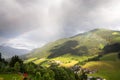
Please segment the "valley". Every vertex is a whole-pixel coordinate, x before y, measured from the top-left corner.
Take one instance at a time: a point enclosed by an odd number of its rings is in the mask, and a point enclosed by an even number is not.
[[[11,63],[13,65],[12,66],[10,64],[5,64],[11,67],[6,68],[8,67],[6,66],[5,71],[10,69],[11,75],[11,77],[13,73],[13,77],[12,78],[20,72],[21,73],[18,77],[20,78],[23,77],[23,73],[26,72],[29,74],[29,78],[30,78],[37,80],[46,80],[45,78],[47,78],[47,80],[55,80],[59,77],[59,80],[63,79],[67,80],[65,79],[71,80],[66,76],[70,76],[71,75],[72,80],[96,80],[99,78],[101,79],[99,80],[118,80],[120,77],[119,78],[120,71],[119,66],[120,68],[120,60],[119,56],[120,48],[120,32],[118,31],[109,30],[105,29],[94,29],[96,30],[91,30],[91,31],[76,35],[71,37],[58,40],[54,42],[51,42],[40,48],[35,49],[28,54],[26,54],[25,53],[24,58],[22,63],[17,56],[14,56],[14,58],[10,59],[14,61],[14,63],[15,64]],[[6,78],[5,79],[5,74],[0,74],[0,78],[2,79],[3,78],[6,80],[10,80]],[[74,68],[77,66],[76,70],[71,69]],[[1,59],[1,61],[3,61],[2,65],[3,63],[4,65],[4,60]],[[50,72],[54,73],[51,76]],[[19,61],[17,62],[15,61],[14,60],[15,59]],[[65,72],[66,73],[61,73],[61,71]],[[68,75],[69,72],[71,72],[72,73]],[[61,76],[65,75],[64,78]],[[1,68],[3,68],[4,69],[5,68],[1,66]],[[18,72],[17,73],[17,74],[14,73]],[[44,73],[44,75],[41,74]],[[34,79],[36,78],[38,78],[38,79]],[[48,70],[49,72],[46,71]]]

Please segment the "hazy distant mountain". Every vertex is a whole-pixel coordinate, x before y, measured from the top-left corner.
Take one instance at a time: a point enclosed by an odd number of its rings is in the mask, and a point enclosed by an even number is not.
[[[54,42],[52,42],[44,46],[44,47],[33,50],[30,54],[27,55],[27,58],[36,57],[40,58],[45,57],[51,58],[56,57],[58,57],[65,54],[76,55],[80,56],[83,55],[92,55],[97,54],[107,45],[120,42],[120,32],[118,31],[103,29],[93,29],[95,30],[91,30],[91,31],[76,35],[72,37],[61,39]]]
[[[0,45],[0,53],[2,53],[2,57],[7,59],[8,58],[12,57],[12,56],[16,55],[20,56],[25,54],[29,52],[28,50],[22,49],[18,49],[7,46],[2,45],[1,47]]]

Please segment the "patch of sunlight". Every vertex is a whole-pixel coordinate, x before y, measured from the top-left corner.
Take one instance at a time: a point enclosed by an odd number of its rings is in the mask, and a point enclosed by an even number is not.
[[[108,62],[106,61],[91,61],[93,62],[89,62],[84,65],[83,68],[94,69],[114,69],[114,66]]]
[[[113,32],[112,35],[119,35],[119,33],[117,32]]]
[[[34,61],[35,64],[39,64],[47,59],[43,58],[40,58],[42,59],[38,59]]]
[[[28,63],[33,61],[37,59],[36,56],[35,58],[31,58],[27,60],[24,61],[24,63]]]
[[[4,80],[4,78],[0,78],[0,80]]]
[[[59,66],[70,67],[71,67],[78,63],[78,61],[73,61],[75,60],[71,61],[68,63],[63,63]]]
[[[101,48],[99,49],[103,49],[104,47],[104,45],[100,43],[99,47]]]

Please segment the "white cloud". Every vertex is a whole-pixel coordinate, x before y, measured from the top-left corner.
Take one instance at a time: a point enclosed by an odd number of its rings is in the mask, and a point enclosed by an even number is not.
[[[23,49],[31,50],[35,48],[43,46],[45,43],[46,42],[39,42],[41,43],[35,42],[33,41],[28,39],[23,36],[18,36],[20,37],[17,37],[13,39],[11,39],[8,41],[6,43],[7,46],[10,46],[14,48]]]
[[[90,11],[90,16],[94,18],[96,20],[98,21],[96,22],[99,22],[103,24],[103,23],[106,24],[111,24],[112,22],[112,24],[118,21],[120,21],[120,1],[118,0],[113,1],[115,0],[110,1],[112,0],[108,1],[108,3],[104,3],[104,4],[97,7],[92,11]]]
[[[57,29],[54,28],[58,28],[57,27],[53,28],[55,27],[46,26],[46,27],[39,28],[25,33],[17,37],[11,39],[6,42],[7,46],[9,46],[20,49],[26,49],[31,50],[35,48],[40,47],[44,45],[50,41],[56,40],[56,39],[60,38],[59,35],[60,35],[59,31],[60,29],[59,28]],[[54,31],[53,32],[54,29],[56,30]]]

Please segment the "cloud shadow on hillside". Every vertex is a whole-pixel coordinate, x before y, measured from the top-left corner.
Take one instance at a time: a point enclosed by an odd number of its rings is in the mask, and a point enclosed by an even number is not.
[[[86,46],[81,46],[77,48],[74,47],[76,47],[80,44],[77,43],[79,42],[75,40],[72,40],[68,41],[61,45],[57,46],[55,46],[51,51],[50,49],[51,54],[47,57],[49,58],[52,58],[64,55],[65,54],[78,55],[82,55],[88,53],[88,50]]]
[[[115,44],[110,44],[105,46],[103,49],[104,53],[107,53],[118,52],[120,51],[120,43],[113,43]]]

